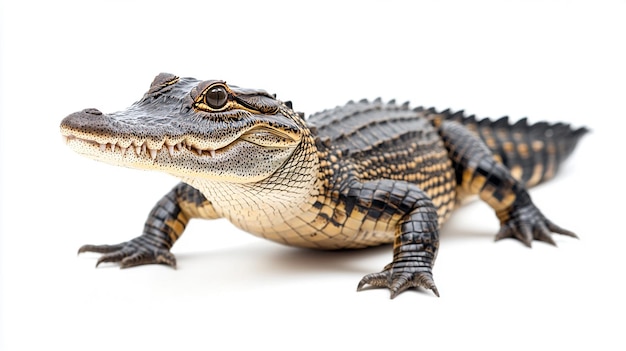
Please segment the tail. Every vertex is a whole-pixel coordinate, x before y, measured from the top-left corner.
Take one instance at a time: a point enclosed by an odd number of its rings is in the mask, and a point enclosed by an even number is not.
[[[574,130],[569,124],[540,122],[533,124],[528,124],[526,118],[521,119],[513,124],[509,123],[508,117],[503,117],[495,121],[488,119],[477,120],[474,116],[464,116],[463,111],[453,113],[447,110],[441,113],[445,120],[455,121],[465,126],[480,137],[494,154],[497,159],[510,169],[514,177],[523,182],[528,188],[552,178],[557,172],[562,162],[572,153],[581,137],[589,131],[584,126]]]

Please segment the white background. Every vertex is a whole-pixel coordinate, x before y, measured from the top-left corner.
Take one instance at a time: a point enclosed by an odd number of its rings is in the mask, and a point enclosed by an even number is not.
[[[626,5],[625,1],[454,1],[401,2],[397,1],[322,2],[144,1],[4,1],[1,6],[1,242],[1,310],[0,347],[4,350],[229,350],[420,349],[427,350],[624,350],[624,244],[624,158]],[[315,252],[280,246],[240,232],[224,221],[193,221],[173,250],[178,259],[178,270],[159,265],[122,270],[111,264],[94,269],[97,255],[75,255],[80,244],[119,243],[140,234],[148,211],[177,181],[168,175],[118,168],[82,158],[63,145],[57,128],[63,116],[90,106],[109,112],[123,109],[142,96],[155,75],[162,71],[204,79],[224,79],[235,85],[266,89],[309,113],[363,97],[410,100],[413,104],[458,109],[484,116],[572,122],[593,129],[555,180],[531,191],[534,200],[553,221],[580,234],[581,241],[557,236],[558,248],[536,242],[532,251],[511,240],[493,243],[498,223],[488,207],[478,202],[463,207],[443,229],[439,256],[434,272],[441,299],[422,291],[409,291],[390,301],[386,290],[354,292],[361,276],[381,269],[391,258],[390,246],[352,252]]]

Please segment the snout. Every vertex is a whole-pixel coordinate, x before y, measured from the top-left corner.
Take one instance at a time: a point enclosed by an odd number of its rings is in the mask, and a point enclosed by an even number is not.
[[[60,125],[62,134],[67,135],[67,134],[88,133],[98,134],[108,129],[110,122],[100,110],[93,108],[87,108],[69,115],[62,120]]]

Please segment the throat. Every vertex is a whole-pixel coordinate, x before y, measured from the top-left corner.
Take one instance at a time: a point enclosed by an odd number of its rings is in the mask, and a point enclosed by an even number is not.
[[[316,154],[310,154],[303,158],[297,156],[291,159],[281,167],[271,176],[263,180],[252,183],[237,183],[222,181],[217,181],[194,178],[183,179],[183,181],[200,190],[220,216],[226,218],[238,227],[246,231],[263,236],[268,229],[285,223],[297,216],[311,209],[320,194],[320,182],[318,178],[319,169]]]

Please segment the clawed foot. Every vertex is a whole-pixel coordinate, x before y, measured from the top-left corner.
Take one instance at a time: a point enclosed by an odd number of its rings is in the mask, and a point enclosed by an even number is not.
[[[147,264],[165,264],[176,269],[176,260],[174,255],[170,252],[168,248],[158,246],[143,237],[138,237],[133,240],[115,245],[85,245],[80,248],[78,253],[88,252],[103,253],[96,263],[96,267],[102,263],[111,262],[119,262],[121,268],[125,268]]]
[[[439,293],[436,287],[430,270],[423,267],[412,267],[408,266],[398,267],[396,263],[390,263],[382,272],[369,274],[362,278],[357,287],[357,291],[363,290],[366,284],[375,287],[388,287],[391,293],[390,298],[392,299],[405,290],[412,287],[416,288],[419,287],[431,290],[439,298]]]
[[[527,246],[531,248],[533,240],[543,241],[552,245],[556,246],[555,242],[552,238],[551,234],[556,233],[576,238],[578,238],[576,234],[558,226],[546,218],[533,203],[516,209],[509,214],[498,214],[498,217],[507,219],[501,224],[501,228],[495,239],[497,241],[506,238],[513,238],[519,240]]]

